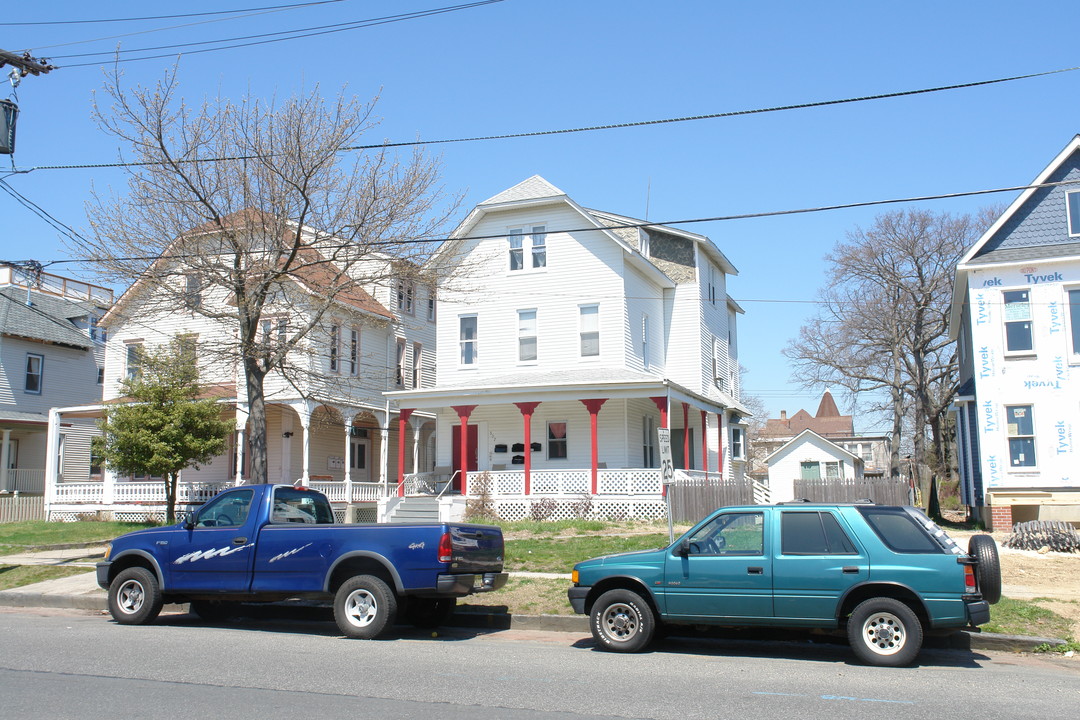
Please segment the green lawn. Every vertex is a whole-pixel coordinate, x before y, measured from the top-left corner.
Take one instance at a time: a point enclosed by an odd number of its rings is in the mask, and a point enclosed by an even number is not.
[[[10,566],[0,565],[0,591],[44,581],[93,572],[93,568],[62,566]]]
[[[668,534],[651,533],[642,535],[598,535],[559,537],[542,537],[505,540],[505,568],[510,571],[569,573],[575,563],[593,557],[631,551],[654,549],[668,546]]]
[[[22,522],[0,524],[0,555],[16,553],[29,548],[66,544],[105,542],[130,531],[149,527],[144,523],[133,523],[86,521],[66,523],[38,521],[26,521]]]

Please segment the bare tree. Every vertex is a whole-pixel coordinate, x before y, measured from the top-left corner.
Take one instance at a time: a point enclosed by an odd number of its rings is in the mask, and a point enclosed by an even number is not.
[[[345,302],[361,308],[372,300],[365,288],[396,282],[419,266],[457,206],[445,197],[440,184],[440,163],[418,150],[400,160],[384,148],[356,152],[361,137],[377,125],[372,116],[374,101],[363,103],[342,93],[327,103],[317,90],[280,101],[246,97],[237,102],[218,97],[194,107],[183,101],[174,70],[153,88],[124,88],[117,75],[109,75],[104,90],[110,105],[95,104],[94,115],[100,127],[131,149],[127,194],[122,196],[95,193],[87,209],[93,233],[70,249],[115,284],[134,284],[118,306],[127,321],[149,324],[182,310],[212,329],[199,333],[199,360],[215,369],[203,370],[203,381],[236,375],[240,400],[250,408],[251,477],[267,482],[267,449],[264,381],[275,370],[299,388],[312,386],[301,378],[315,369],[308,355],[326,330],[327,312]]]
[[[911,209],[879,215],[870,229],[857,228],[826,257],[831,266],[829,284],[820,292],[821,308],[784,351],[795,364],[794,377],[806,386],[831,385],[843,387],[855,399],[873,398],[865,410],[889,413],[892,427],[891,475],[898,476],[900,444],[906,417],[911,419],[913,455],[918,463],[927,461],[927,431],[933,441],[929,451],[935,456],[933,467],[948,468],[942,422],[955,391],[956,365],[955,348],[948,338],[947,324],[955,266],[962,255],[988,225],[992,210],[973,218]]]

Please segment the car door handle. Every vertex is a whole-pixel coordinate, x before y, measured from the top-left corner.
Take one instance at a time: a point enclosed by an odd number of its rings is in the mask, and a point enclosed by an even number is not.
[[[860,571],[859,567],[855,566],[844,566],[841,571],[845,574],[858,574]]]
[[[237,545],[244,545],[247,541],[247,537],[236,537],[232,539],[232,544]]]
[[[755,575],[763,575],[763,567],[752,566],[747,568],[748,574]]]

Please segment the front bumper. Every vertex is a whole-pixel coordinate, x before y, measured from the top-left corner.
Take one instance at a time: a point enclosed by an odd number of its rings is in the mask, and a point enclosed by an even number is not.
[[[591,586],[573,586],[568,589],[567,594],[569,602],[576,614],[585,614],[585,605],[588,594],[591,589]]]
[[[474,593],[494,591],[503,587],[508,579],[508,573],[485,573],[481,574],[443,574],[438,576],[436,589],[439,595],[456,596],[466,596]]]
[[[97,563],[95,566],[96,572],[96,583],[102,588],[107,590],[109,586],[109,571],[111,564],[110,560]]]
[[[988,602],[983,599],[978,601],[965,601],[970,626],[977,626],[990,621],[990,607]]]

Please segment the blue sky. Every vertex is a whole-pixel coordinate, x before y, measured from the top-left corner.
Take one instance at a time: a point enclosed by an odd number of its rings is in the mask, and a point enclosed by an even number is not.
[[[195,101],[208,94],[286,96],[317,84],[330,96],[343,85],[362,99],[381,94],[377,112],[384,120],[371,141],[452,138],[669,118],[847,98],[1009,77],[1080,66],[1071,33],[1059,33],[1077,18],[1075,2],[1045,2],[1023,8],[1015,3],[683,2],[632,0],[508,0],[472,9],[293,41],[183,56],[179,66],[184,96]],[[584,206],[640,217],[658,222],[980,190],[1027,184],[1080,129],[1080,70],[984,87],[828,107],[558,136],[440,145],[446,189],[464,194],[462,217],[470,206],[534,174],[541,174]],[[60,0],[46,5],[17,4],[5,10],[1,49],[31,51],[68,67],[24,80],[16,92],[20,110],[16,168],[114,162],[119,148],[90,121],[91,93],[103,84],[100,67],[70,67],[100,58],[59,58],[63,55],[205,40],[345,22],[449,5],[455,0],[350,0],[199,25],[205,18],[76,25],[12,25],[17,23],[189,13],[285,4],[287,0],[190,0],[184,3],[106,2],[93,4]],[[761,396],[770,416],[804,407],[813,413],[820,393],[794,387],[782,349],[808,316],[825,273],[823,257],[847,232],[897,205],[682,226],[709,235],[739,269],[728,290],[747,310],[740,327],[741,363],[748,368],[744,391]],[[116,170],[38,170],[5,178],[11,186],[68,225],[83,229],[88,188],[123,187],[124,177]],[[4,222],[0,259],[49,261],[67,257],[58,233],[7,195],[0,194]],[[1013,198],[1012,194],[921,202],[924,209],[962,214]],[[125,63],[127,83],[153,83],[175,58]],[[182,28],[114,39],[109,36],[183,24]],[[855,429],[869,432],[880,424],[860,417]],[[75,274],[73,265],[56,265],[56,273]],[[0,157],[0,177],[10,159]]]

